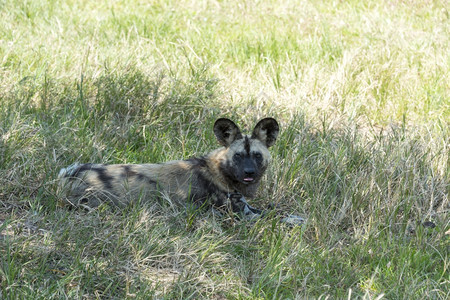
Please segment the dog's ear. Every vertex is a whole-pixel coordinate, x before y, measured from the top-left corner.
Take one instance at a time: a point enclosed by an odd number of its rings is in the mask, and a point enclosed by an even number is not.
[[[271,118],[264,118],[258,122],[254,129],[251,137],[259,140],[268,147],[272,146],[275,142],[279,132],[279,127],[278,123],[275,119]]]
[[[234,122],[228,119],[224,118],[220,118],[215,122],[214,127],[214,132],[216,137],[220,144],[226,147],[229,147],[231,143],[238,139],[239,139],[243,138],[239,128],[238,127]]]

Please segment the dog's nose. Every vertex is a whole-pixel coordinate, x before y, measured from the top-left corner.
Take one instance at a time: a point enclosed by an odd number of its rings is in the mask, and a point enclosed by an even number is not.
[[[255,173],[255,169],[251,168],[244,168],[244,171],[245,175],[249,176],[253,176]]]

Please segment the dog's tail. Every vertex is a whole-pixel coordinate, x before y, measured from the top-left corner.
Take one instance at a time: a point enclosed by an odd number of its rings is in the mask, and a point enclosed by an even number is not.
[[[59,171],[58,178],[72,177],[77,175],[78,172],[81,165],[81,164],[77,162],[65,168],[63,168]]]

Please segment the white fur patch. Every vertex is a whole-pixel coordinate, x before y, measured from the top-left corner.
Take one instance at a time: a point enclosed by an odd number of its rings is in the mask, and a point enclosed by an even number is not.
[[[60,178],[68,176],[72,176],[79,167],[80,165],[79,163],[75,163],[65,168],[62,168],[59,173],[58,176]]]

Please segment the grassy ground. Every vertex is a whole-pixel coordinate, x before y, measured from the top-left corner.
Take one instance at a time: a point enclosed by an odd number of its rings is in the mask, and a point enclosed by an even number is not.
[[[449,149],[450,127],[449,12],[445,1],[51,1],[0,1],[0,282],[2,299],[122,299],[126,298],[185,299],[261,299],[330,298],[449,299],[449,263]],[[57,170],[74,162],[131,163],[157,162],[203,154],[217,147],[212,131],[214,119],[227,116],[249,130],[263,115],[278,118],[283,131],[272,150],[273,164],[253,205],[263,207],[272,202],[309,219],[305,227],[287,228],[270,219],[254,223],[223,224],[211,214],[196,214],[165,203],[135,204],[121,211],[106,207],[90,212],[59,207],[56,192]]]

